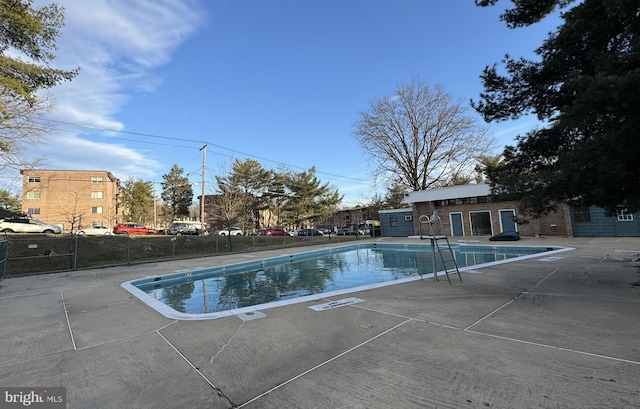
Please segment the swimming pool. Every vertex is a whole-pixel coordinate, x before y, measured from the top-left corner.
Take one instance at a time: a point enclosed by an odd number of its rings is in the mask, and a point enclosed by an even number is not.
[[[125,289],[165,316],[176,319],[204,319],[239,314],[293,303],[325,298],[347,293],[434,276],[430,244],[402,244],[366,243],[319,250],[241,263],[132,280],[122,284]],[[566,248],[511,246],[481,246],[452,244],[455,259],[461,271],[494,264],[570,250]],[[454,264],[448,251],[444,251],[447,271],[454,270]],[[440,257],[436,254],[436,267],[439,272],[444,270]]]

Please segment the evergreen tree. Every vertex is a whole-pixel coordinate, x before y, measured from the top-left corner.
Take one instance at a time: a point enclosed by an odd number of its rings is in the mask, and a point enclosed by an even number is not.
[[[151,182],[146,182],[132,178],[128,178],[121,187],[120,200],[123,210],[124,221],[128,221],[147,225],[153,221],[153,187]]]
[[[55,58],[56,40],[64,23],[64,9],[54,3],[37,8],[33,8],[33,0],[0,0],[0,88],[2,97],[12,99],[20,98],[33,105],[37,100],[37,92],[43,89],[50,88],[66,80],[70,80],[77,75],[78,70],[71,70],[67,71],[50,67],[49,63]],[[4,117],[8,114],[5,109],[6,101],[0,99],[0,117]],[[15,57],[16,51],[25,58]]]
[[[331,188],[328,183],[322,184],[315,174],[315,166],[306,171],[297,173],[293,172],[289,172],[284,179],[286,188],[289,193],[286,203],[283,208],[287,213],[287,219],[291,225],[302,226],[308,223],[312,224],[326,219],[331,216],[335,207],[342,199],[336,188]]]
[[[37,168],[44,162],[44,158],[26,158],[23,154],[24,149],[38,143],[48,136],[54,127],[44,117],[53,107],[53,101],[39,91],[53,87],[64,81],[73,79],[78,73],[78,69],[69,71],[53,68],[48,64],[55,58],[56,41],[63,23],[63,9],[55,4],[32,8],[33,0],[0,0],[0,158],[2,163],[0,169],[14,169]]]
[[[169,173],[162,176],[164,181],[161,183],[162,189],[161,197],[168,207],[174,218],[189,217],[189,208],[193,201],[193,189],[187,177],[183,176],[184,170],[174,163]]]
[[[385,197],[384,202],[387,209],[393,209],[404,208],[408,206],[406,203],[403,203],[407,189],[405,186],[398,183],[395,183],[389,188]]]
[[[473,106],[488,121],[501,121],[518,118],[526,114],[535,114],[544,125],[518,138],[516,146],[505,147],[503,162],[485,168],[495,192],[505,198],[521,200],[524,213],[540,215],[554,208],[557,202],[579,200],[585,205],[597,205],[613,212],[621,204],[631,211],[640,209],[640,167],[636,164],[640,153],[638,134],[640,127],[640,3],[636,0],[583,0],[561,14],[564,23],[544,41],[536,51],[540,61],[506,58],[502,61],[504,70],[499,73],[497,65],[486,67],[481,76],[485,90]],[[552,0],[534,1],[512,0],[516,6],[502,14],[502,19],[512,28],[533,24],[559,8],[568,8],[573,0]],[[476,0],[477,5],[486,6],[495,4],[497,0]]]
[[[5,218],[10,217],[17,216],[22,213],[21,200],[20,195],[16,195],[5,189],[0,189],[0,218]]]
[[[264,208],[263,195],[268,189],[270,178],[270,172],[265,169],[260,163],[252,159],[247,158],[243,161],[235,160],[228,178],[227,182],[236,187],[243,196],[243,210],[245,222],[242,227],[245,232],[248,226],[252,230],[259,229],[259,210]]]

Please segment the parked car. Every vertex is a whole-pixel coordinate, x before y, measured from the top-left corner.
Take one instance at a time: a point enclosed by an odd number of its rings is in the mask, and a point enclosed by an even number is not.
[[[86,235],[95,236],[113,235],[114,234],[112,230],[106,226],[93,226],[91,227],[83,228],[78,230],[75,234],[82,236]]]
[[[316,229],[303,229],[298,232],[299,237],[300,236],[323,236],[323,234],[320,230]]]
[[[291,236],[298,236],[299,230],[295,229],[293,230],[291,230],[287,233]]]
[[[259,231],[259,235],[262,236],[288,236],[289,234],[290,233],[283,231],[285,230],[275,228],[271,228],[269,229],[264,229]]]
[[[167,231],[167,234],[172,235],[198,235],[199,233],[198,229],[192,224],[186,223],[173,223]]]
[[[234,235],[239,236],[243,235],[243,231],[240,228],[236,227],[229,227],[227,228],[214,231],[214,235],[225,236],[229,235],[233,236]]]
[[[37,219],[28,217],[18,217],[14,218],[0,219],[0,232],[13,233],[35,233],[56,234],[60,234],[62,231],[62,227],[55,225],[47,224]]]
[[[199,221],[187,221],[175,220],[171,223],[173,224],[180,224],[187,225],[191,228],[195,229],[196,233],[194,234],[200,235],[202,227],[202,223]],[[209,234],[210,224],[206,223],[204,223],[204,235],[208,235]],[[166,234],[171,234],[168,229]],[[182,234],[186,234],[188,233],[184,233]]]
[[[158,234],[157,230],[152,228],[148,228],[140,224],[132,223],[121,223],[114,227],[113,232],[116,234],[139,235],[149,235]]]
[[[348,228],[342,228],[337,230],[337,235],[355,235],[356,233],[356,232]]]

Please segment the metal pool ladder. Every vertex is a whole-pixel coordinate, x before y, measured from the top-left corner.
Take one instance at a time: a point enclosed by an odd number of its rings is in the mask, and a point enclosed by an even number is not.
[[[421,215],[419,218],[419,225],[420,239],[429,239],[431,244],[434,280],[438,282],[436,263],[436,249],[440,257],[449,284],[451,285],[451,282],[442,251],[438,241],[444,239],[445,241],[453,262],[460,282],[462,282],[462,280],[458,266],[447,235],[441,220],[438,214],[438,210],[434,210],[433,215]],[[423,236],[422,229],[423,224],[429,224],[429,236]],[[434,228],[434,224],[439,224],[439,233]]]

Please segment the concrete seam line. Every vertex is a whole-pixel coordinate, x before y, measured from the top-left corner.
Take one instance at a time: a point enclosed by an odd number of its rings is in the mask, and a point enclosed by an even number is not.
[[[70,322],[68,312],[64,298],[63,291],[64,290],[60,290],[60,292],[63,308],[65,315],[66,320],[68,329],[74,350],[78,350],[77,349]]]
[[[464,331],[467,331],[474,326],[493,315],[502,309],[506,307],[515,301],[519,299],[522,295],[527,294],[543,282],[552,275],[560,269],[557,268],[554,270],[529,289],[524,291],[520,293],[514,298],[509,301],[481,318],[465,328]]]
[[[391,316],[406,319],[411,319],[419,322],[451,329],[460,331],[464,330],[461,328],[436,322],[418,318],[413,318],[403,315],[391,312],[375,309],[364,306],[353,304],[355,305],[349,305],[348,307],[360,309],[364,310],[378,313]]]
[[[224,397],[227,401],[233,405],[233,403],[227,396],[223,394],[221,390],[212,383],[196,366],[191,363],[187,357],[183,354],[163,335],[158,331],[155,332],[177,353],[193,370],[209,384],[211,388],[215,390],[218,394],[220,396]]]
[[[515,338],[486,333],[477,331],[470,330],[465,332],[467,332],[475,334],[480,335],[526,344],[552,349],[555,349],[560,351],[569,352],[592,357],[601,358],[614,361],[627,363],[635,365],[640,365],[640,361],[636,361],[604,355],[562,347],[546,344],[523,340]]]
[[[90,272],[92,276],[102,283],[104,285],[108,284],[107,283],[95,274],[94,270],[92,269]]]
[[[77,348],[79,349],[77,350],[83,350],[97,347],[113,343],[115,343],[132,339],[147,335],[153,334],[157,334],[156,330],[151,330],[146,332],[129,336],[123,338],[119,338],[106,341]]]
[[[325,365],[357,349],[382,336],[404,325],[409,322],[414,320],[411,318],[405,321],[400,323],[365,341],[364,341],[357,345],[307,370],[297,375],[262,393],[246,402],[236,407],[241,408],[263,397],[285,385],[296,380]]]

